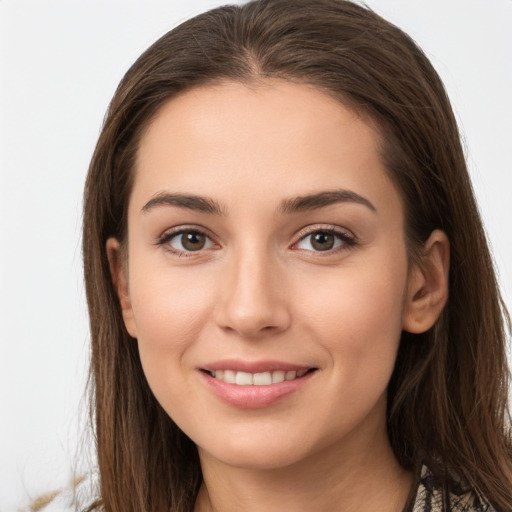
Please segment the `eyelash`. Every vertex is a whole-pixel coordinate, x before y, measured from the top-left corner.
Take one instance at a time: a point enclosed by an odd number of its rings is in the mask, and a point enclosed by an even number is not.
[[[351,248],[357,245],[356,237],[344,230],[330,226],[315,225],[304,228],[297,235],[297,240],[292,244],[292,248],[313,235],[318,233],[332,235],[341,242],[340,246],[323,251],[317,251],[305,249],[294,249],[314,253],[320,255],[331,255]],[[179,236],[187,233],[192,234],[198,234],[206,237],[213,246],[215,243],[207,231],[201,228],[191,226],[189,227],[181,227],[163,234],[157,241],[157,245],[162,246],[171,253],[179,257],[191,257],[198,253],[203,252],[203,248],[196,251],[188,250],[180,250],[175,248],[170,245],[170,241]]]
[[[314,253],[320,256],[326,256],[338,253],[339,252],[347,250],[357,245],[357,240],[355,236],[346,230],[340,228],[336,228],[330,225],[328,226],[317,225],[315,226],[310,226],[303,229],[298,233],[298,240],[293,243],[292,247],[297,245],[313,235],[321,233],[331,235],[341,242],[341,245],[337,247],[323,251],[317,251],[305,249],[296,249]]]
[[[157,241],[157,245],[162,246],[169,252],[179,257],[191,257],[198,253],[202,252],[202,249],[196,251],[186,250],[180,250],[175,248],[170,245],[171,240],[179,236],[187,233],[192,234],[198,234],[204,236],[213,244],[215,244],[210,235],[203,229],[192,226],[181,227],[171,231],[165,232]]]

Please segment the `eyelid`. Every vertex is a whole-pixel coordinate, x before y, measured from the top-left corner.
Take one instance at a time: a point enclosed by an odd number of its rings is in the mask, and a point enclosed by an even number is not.
[[[315,224],[303,228],[297,233],[294,241],[291,246],[292,248],[308,236],[320,232],[333,234],[343,241],[343,245],[340,247],[322,252],[323,251],[307,251],[309,252],[313,252],[326,255],[336,253],[334,252],[352,247],[358,244],[357,237],[349,230],[336,225],[326,224]]]
[[[292,250],[300,241],[313,234],[319,232],[330,233],[341,239],[343,243],[341,247],[324,251],[316,251],[304,249],[295,249],[326,255],[332,254],[338,251],[350,248],[358,244],[357,238],[350,230],[336,225],[328,224],[313,224],[300,229],[295,236],[291,246]],[[170,228],[164,231],[161,235],[156,238],[155,245],[164,246],[166,250],[173,254],[185,256],[193,256],[202,253],[211,248],[194,251],[182,251],[176,248],[172,248],[168,242],[178,235],[187,232],[196,232],[205,236],[215,245],[219,248],[220,244],[216,241],[216,237],[208,229],[198,225],[190,224],[192,225],[181,225]]]
[[[162,246],[172,254],[190,257],[202,253],[209,249],[202,249],[195,251],[182,251],[171,246],[168,242],[178,235],[188,232],[197,232],[207,237],[215,246],[220,246],[209,230],[201,226],[195,225],[179,225],[166,230],[155,240],[155,245]]]

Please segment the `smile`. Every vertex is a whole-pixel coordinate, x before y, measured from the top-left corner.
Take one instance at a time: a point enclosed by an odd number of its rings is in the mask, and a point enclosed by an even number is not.
[[[273,384],[277,384],[286,381],[290,381],[304,376],[309,370],[305,369],[299,371],[291,370],[280,370],[252,373],[242,371],[226,370],[216,370],[208,372],[211,376],[226,383],[242,386],[267,386]]]
[[[269,363],[246,364],[238,362],[236,365],[219,362],[198,372],[202,381],[211,392],[228,405],[243,409],[260,409],[277,403],[289,396],[298,392],[318,373],[318,368],[297,367],[293,365]],[[246,368],[240,369],[232,369],[241,366]]]

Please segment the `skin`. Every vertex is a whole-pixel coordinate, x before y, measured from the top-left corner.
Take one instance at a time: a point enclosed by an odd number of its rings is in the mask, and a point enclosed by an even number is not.
[[[404,214],[400,194],[391,181],[379,155],[379,135],[374,126],[338,102],[312,87],[275,80],[252,87],[229,82],[188,91],[164,105],[141,139],[128,215],[128,243],[124,252],[115,238],[108,241],[107,250],[127,329],[137,341],[145,375],[162,407],[198,446],[204,478],[195,511],[369,510],[398,511],[403,508],[413,480],[398,464],[390,448],[385,426],[386,390],[394,365],[402,329],[421,333],[435,322],[446,300],[449,245],[443,232],[435,231],[425,245],[422,265],[409,264],[404,236]],[[268,406],[248,410],[227,403],[211,392],[201,371],[212,362],[229,358],[244,361],[275,360],[316,369],[297,391]],[[300,211],[283,208],[283,202],[323,191],[351,191],[348,200]],[[210,197],[221,212],[213,213],[159,201],[163,193]],[[204,249],[185,251],[179,229],[200,231],[206,234]],[[312,233],[338,230],[333,249],[321,251],[313,244]]]

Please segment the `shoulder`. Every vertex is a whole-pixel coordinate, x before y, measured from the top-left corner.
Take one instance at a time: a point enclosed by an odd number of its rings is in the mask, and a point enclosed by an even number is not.
[[[428,468],[427,466],[423,466],[422,468],[415,500],[409,512],[498,512],[480,496],[473,491],[465,489],[460,485],[455,482],[448,486],[444,483],[439,481]]]

